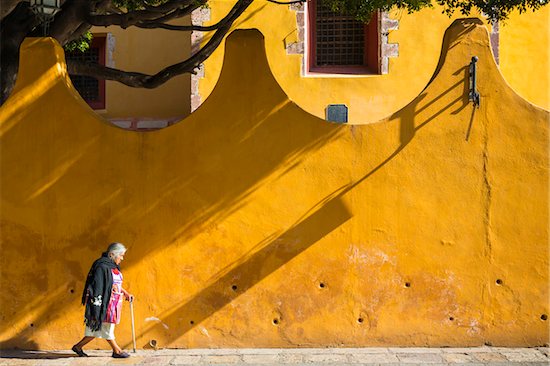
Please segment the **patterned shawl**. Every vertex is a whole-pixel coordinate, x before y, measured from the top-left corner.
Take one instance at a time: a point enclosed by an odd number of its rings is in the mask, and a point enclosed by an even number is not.
[[[82,296],[82,305],[86,305],[85,312],[85,324],[93,331],[99,330],[106,316],[107,307],[110,299],[113,282],[112,275],[112,269],[116,268],[120,270],[120,267],[111,260],[105,251],[102,256],[93,263],[87,277]]]

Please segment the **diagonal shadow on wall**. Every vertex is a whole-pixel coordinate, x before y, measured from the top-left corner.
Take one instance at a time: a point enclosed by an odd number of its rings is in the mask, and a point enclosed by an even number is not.
[[[350,219],[352,216],[339,195],[322,201],[295,224],[283,233],[277,236],[270,236],[254,247],[261,248],[250,255],[241,257],[239,261],[212,278],[210,283],[190,300],[166,314],[160,315],[164,322],[171,324],[180,324],[174,332],[170,332],[169,343],[178,338],[229,303],[313,245]],[[152,329],[161,325],[156,324],[145,329],[140,333],[140,337],[145,335]]]
[[[100,131],[90,137],[75,135],[69,146],[53,146],[52,150],[65,149],[53,166],[47,167],[36,176],[22,170],[8,171],[2,178],[3,183],[18,185],[13,196],[5,198],[8,203],[30,211],[47,207],[54,208],[43,219],[43,232],[34,232],[27,227],[4,220],[3,250],[7,250],[8,257],[25,261],[25,251],[19,243],[31,243],[40,250],[39,260],[27,275],[27,280],[43,278],[35,288],[30,288],[17,299],[23,306],[11,316],[10,324],[16,324],[31,312],[34,327],[25,327],[1,347],[19,345],[34,348],[33,331],[65,315],[62,309],[78,301],[81,282],[93,257],[121,232],[129,236],[121,240],[130,242],[132,254],[126,264],[132,266],[140,261],[131,258],[145,258],[152,252],[175,242],[185,242],[227,218],[230,214],[247,206],[256,191],[273,180],[280,172],[299,168],[304,156],[311,154],[345,134],[349,127],[324,123],[303,113],[301,120],[291,124],[279,122],[291,120],[299,109],[268,81],[260,81],[260,87],[270,90],[269,98],[263,105],[242,105],[254,117],[227,116],[226,125],[219,125],[201,139],[196,138],[209,123],[206,117],[183,121],[172,136],[165,134],[160,143],[175,140],[183,147],[177,155],[161,154],[148,137],[140,136],[123,157],[99,155],[93,148],[99,144],[113,144],[121,136],[118,131],[110,135]],[[422,95],[391,119],[399,119],[400,145],[362,177],[336,191],[288,229],[275,237],[268,237],[253,248],[262,248],[222,270],[195,297],[165,314],[170,322],[185,316],[187,322],[170,338],[175,339],[223,307],[350,219],[351,214],[341,201],[341,197],[380,169],[401,152],[414,137],[416,132],[464,97],[452,101],[435,114],[418,123],[415,116],[424,109],[418,105],[427,94]],[[60,205],[61,201],[75,204],[88,197],[90,190],[99,190],[102,200],[94,201],[85,221],[76,217],[66,219],[70,224],[83,226],[72,236],[50,236],[49,225],[60,219],[56,215],[73,216],[74,208]],[[18,135],[25,133],[25,125],[19,124],[12,127],[2,138],[3,160],[15,160],[18,155],[32,160],[44,152],[38,149],[25,156],[25,146],[17,147]],[[87,167],[96,166],[98,160],[106,163],[129,156],[140,158],[140,167],[154,167],[156,159],[178,169],[134,172],[135,166],[129,167],[119,164],[120,171],[86,171]],[[228,106],[227,95],[214,92],[209,100],[212,105]],[[14,263],[2,261],[2,278],[16,270]],[[53,268],[68,268],[69,280],[51,275]],[[80,187],[68,187],[82,175],[92,178]],[[239,276],[246,279],[237,284],[237,292],[228,294],[227,289],[234,285],[233,280]],[[253,68],[266,61],[251,56],[251,63],[240,67]],[[174,217],[165,216],[166,208],[177,204]],[[137,185],[130,188],[124,180],[130,176]],[[444,96],[445,92],[424,105],[432,104]],[[2,303],[9,303],[9,293],[4,293]],[[231,170],[232,166],[239,166],[239,173]],[[449,91],[465,81],[461,81],[450,87]],[[182,201],[174,202],[173,197],[182,197]],[[215,186],[223,181],[224,189]],[[185,161],[186,165],[178,166],[178,161]],[[43,296],[43,302],[32,301]],[[60,173],[51,177],[51,171]],[[14,287],[12,293],[20,293]],[[141,199],[140,192],[147,198]]]

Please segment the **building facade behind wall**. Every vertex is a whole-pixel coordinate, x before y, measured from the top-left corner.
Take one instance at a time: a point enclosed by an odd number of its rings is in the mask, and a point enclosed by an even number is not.
[[[376,122],[403,107],[423,89],[430,79],[436,67],[444,31],[453,20],[442,14],[440,8],[428,9],[412,14],[396,11],[377,13],[368,25],[331,13],[322,7],[317,0],[309,0],[306,4],[282,5],[255,1],[235,24],[233,28],[257,28],[264,34],[269,62],[275,77],[292,99],[305,110],[319,117],[329,119],[332,106],[344,108],[347,123],[360,124]],[[162,128],[184,118],[201,105],[209,95],[218,79],[224,52],[224,42],[194,75],[179,76],[152,90],[131,88],[110,80],[103,85],[102,104],[92,102],[91,106],[102,116],[123,128],[138,129]],[[549,60],[549,30],[550,10],[546,7],[535,13],[514,14],[503,24],[489,25],[494,56],[505,78],[518,93],[533,103],[547,109],[550,105]],[[98,42],[103,44],[103,63],[129,71],[155,73],[163,68],[186,58],[207,41],[210,34],[200,32],[186,33],[161,30],[121,29],[113,27],[92,29]],[[212,0],[208,8],[199,9],[189,18],[182,20],[182,24],[211,25],[223,17],[234,3],[222,0]]]

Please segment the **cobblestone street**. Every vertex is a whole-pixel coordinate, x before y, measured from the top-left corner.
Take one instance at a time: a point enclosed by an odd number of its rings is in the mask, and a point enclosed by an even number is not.
[[[112,359],[110,352],[93,350],[87,351],[90,357],[86,358],[77,358],[72,351],[32,351],[10,350],[1,351],[0,365],[42,366],[51,365],[61,366],[82,365],[214,365],[376,365],[419,365],[423,364],[436,365],[473,365],[502,366],[506,365],[539,366],[549,365],[549,347],[530,348],[474,347],[476,348],[378,348],[274,349],[195,349],[183,350],[169,349],[154,351],[138,351],[127,359]]]

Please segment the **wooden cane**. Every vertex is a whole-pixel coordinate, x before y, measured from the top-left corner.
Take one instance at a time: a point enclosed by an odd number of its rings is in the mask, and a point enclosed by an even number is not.
[[[131,319],[132,336],[133,344],[133,353],[136,353],[136,343],[135,334],[134,319],[133,300],[132,298],[130,301]]]

